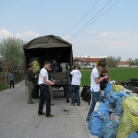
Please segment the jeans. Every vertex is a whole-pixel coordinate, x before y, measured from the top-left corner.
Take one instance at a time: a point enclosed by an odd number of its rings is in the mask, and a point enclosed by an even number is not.
[[[88,116],[87,114],[87,119],[89,119],[91,115],[94,110],[96,103],[98,100],[100,103],[100,91],[98,92],[92,92],[91,97],[91,103],[89,109]]]
[[[46,102],[46,116],[49,116],[51,111],[51,99],[49,86],[44,84],[41,84],[40,87],[40,95],[39,106],[38,111],[39,113],[43,113],[43,108],[45,100]]]
[[[78,85],[71,85],[70,90],[70,95],[72,102],[72,104],[75,104],[75,98],[77,100],[77,104],[80,105],[80,97],[79,92],[80,86]]]

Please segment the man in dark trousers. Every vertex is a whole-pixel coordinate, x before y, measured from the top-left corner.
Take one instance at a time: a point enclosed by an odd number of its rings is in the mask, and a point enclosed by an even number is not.
[[[13,89],[14,87],[15,76],[14,75],[11,71],[9,75],[10,85],[10,89],[11,89],[13,85]]]
[[[46,113],[46,117],[52,117],[55,116],[51,114],[51,97],[50,92],[49,85],[54,85],[54,81],[53,83],[50,79],[49,81],[48,75],[48,71],[46,71],[50,68],[51,64],[49,61],[45,61],[44,63],[44,67],[40,70],[38,83],[40,86],[40,98],[39,102],[38,115],[44,115],[45,113],[43,113],[43,110],[44,102],[46,102]]]

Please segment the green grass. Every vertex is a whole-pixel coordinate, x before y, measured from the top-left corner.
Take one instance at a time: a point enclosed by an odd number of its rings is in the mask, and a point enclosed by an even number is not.
[[[3,89],[4,90],[8,88],[10,87],[6,84],[0,84],[0,93]]]
[[[121,81],[121,82],[129,80],[131,78],[138,78],[138,68],[109,68],[108,70],[110,78],[111,78],[111,80]],[[82,75],[82,79],[81,84],[82,86],[86,85],[90,85],[90,80],[91,70],[89,69],[85,70],[81,70]]]

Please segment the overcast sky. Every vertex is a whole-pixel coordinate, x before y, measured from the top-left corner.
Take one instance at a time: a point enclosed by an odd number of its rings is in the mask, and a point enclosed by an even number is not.
[[[83,56],[85,55],[95,57],[106,56],[121,57],[122,60],[126,60],[129,58],[135,59],[138,58],[138,0],[0,0],[0,40],[7,37],[15,37],[22,38],[25,42],[29,41],[34,38],[41,36],[53,34],[59,36],[73,44],[73,52],[75,56]]]

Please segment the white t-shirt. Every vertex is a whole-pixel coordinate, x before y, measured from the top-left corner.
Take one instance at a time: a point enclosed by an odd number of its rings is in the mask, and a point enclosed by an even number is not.
[[[69,74],[72,74],[72,80],[71,85],[80,85],[81,81],[82,74],[81,73],[79,70],[74,70]]]
[[[96,67],[92,70],[91,75],[91,89],[90,87],[91,91],[98,92],[100,91],[100,83],[97,84],[95,80],[96,77],[99,77],[99,73],[97,68]]]
[[[46,77],[46,80],[48,80],[48,73],[46,69],[44,68],[43,68],[40,70],[38,84],[40,85],[41,84],[45,84],[43,80],[43,77]]]

